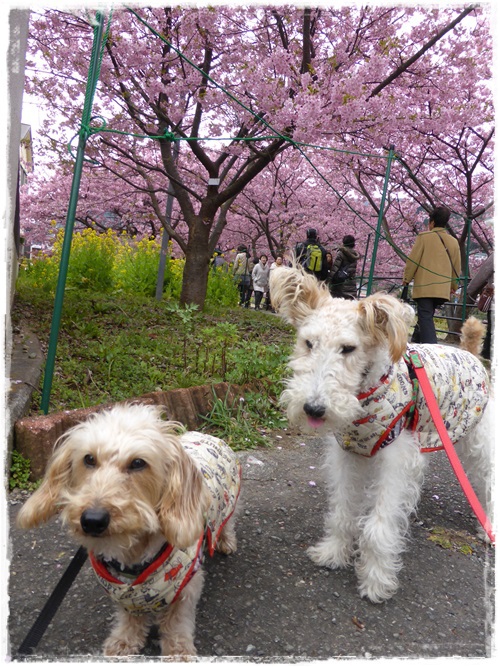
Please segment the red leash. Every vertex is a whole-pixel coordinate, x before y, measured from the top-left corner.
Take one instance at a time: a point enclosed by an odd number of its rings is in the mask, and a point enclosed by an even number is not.
[[[446,429],[435,397],[423,364],[417,352],[413,352],[409,351],[408,353],[418,381],[425,398],[433,421],[456,476],[472,509],[493,545],[495,542],[495,538],[491,524],[470,483],[460,461]]]

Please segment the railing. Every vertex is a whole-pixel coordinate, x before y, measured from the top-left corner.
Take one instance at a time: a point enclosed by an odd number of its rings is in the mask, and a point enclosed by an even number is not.
[[[435,319],[445,320],[451,322],[463,322],[476,307],[474,304],[464,304],[460,301],[448,301],[443,304],[436,310]],[[394,276],[375,276],[372,281],[376,287],[372,292],[383,291],[389,294],[393,294],[402,289],[402,284],[400,279],[396,280]],[[365,278],[359,282],[358,291],[358,298],[365,298],[368,284],[368,280]],[[437,333],[449,334],[455,336],[460,336],[460,331],[445,330],[436,328]],[[461,315],[460,317],[455,316],[456,309],[460,309]],[[415,306],[415,302],[410,300],[410,304]],[[448,310],[450,314],[446,312]]]

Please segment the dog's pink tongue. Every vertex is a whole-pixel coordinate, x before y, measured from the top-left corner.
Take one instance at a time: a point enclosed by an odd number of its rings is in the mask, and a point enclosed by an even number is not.
[[[313,428],[319,428],[324,424],[325,420],[326,419],[311,417],[309,415],[308,420],[308,424]]]

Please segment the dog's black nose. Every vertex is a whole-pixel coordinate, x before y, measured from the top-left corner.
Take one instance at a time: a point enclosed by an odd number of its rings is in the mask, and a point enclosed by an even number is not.
[[[320,405],[313,405],[309,403],[305,403],[303,406],[304,412],[310,417],[316,418],[320,418],[324,416],[325,412],[325,407]]]
[[[80,521],[84,533],[93,536],[100,536],[105,531],[109,524],[110,520],[110,516],[108,511],[103,509],[87,509],[82,513]]]

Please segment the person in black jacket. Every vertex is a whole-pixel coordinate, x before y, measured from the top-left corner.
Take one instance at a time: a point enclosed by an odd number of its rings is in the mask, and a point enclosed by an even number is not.
[[[357,267],[357,263],[361,256],[354,248],[355,244],[355,238],[351,235],[347,235],[343,237],[342,247],[339,248],[330,272],[329,287],[331,295],[336,298],[355,299],[357,295],[357,286],[355,278]]]
[[[238,253],[236,256],[233,267],[233,277],[240,293],[240,305],[249,308],[250,304],[250,299],[252,292],[251,277],[252,265],[250,259],[250,255],[248,251],[247,246],[242,244],[243,245],[238,246]]]
[[[328,275],[327,250],[320,244],[316,229],[311,228],[307,230],[306,241],[297,244],[295,251],[296,261],[303,267],[305,271],[313,275],[319,280],[326,280]]]

